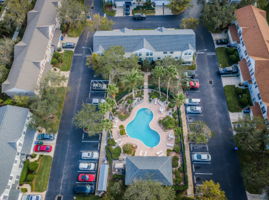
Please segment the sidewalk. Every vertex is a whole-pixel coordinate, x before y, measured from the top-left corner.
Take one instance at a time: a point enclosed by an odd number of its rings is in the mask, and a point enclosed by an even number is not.
[[[187,169],[188,183],[187,196],[192,197],[194,196],[194,187],[193,183],[192,168],[190,157],[190,151],[188,139],[188,133],[186,117],[184,106],[183,104],[180,108],[182,121],[183,134],[184,138],[185,151],[186,163]]]

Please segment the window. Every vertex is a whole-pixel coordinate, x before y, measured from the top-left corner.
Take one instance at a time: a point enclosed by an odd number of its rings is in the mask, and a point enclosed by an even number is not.
[[[149,52],[146,52],[146,56],[149,56]]]
[[[139,53],[138,56],[142,56],[142,53]]]
[[[257,95],[259,100],[261,99],[260,93],[257,94],[259,95]]]
[[[247,51],[245,49],[244,53],[247,57]]]
[[[266,111],[266,110],[264,106],[262,106],[261,108],[263,115]]]
[[[159,60],[162,58],[158,57],[156,58]]]
[[[178,59],[178,57],[175,57],[175,59]]]
[[[163,52],[163,54],[167,54],[167,52]]]
[[[153,53],[151,52],[148,54],[151,56],[153,56]]]
[[[173,54],[175,52],[171,51],[170,50],[170,54]]]

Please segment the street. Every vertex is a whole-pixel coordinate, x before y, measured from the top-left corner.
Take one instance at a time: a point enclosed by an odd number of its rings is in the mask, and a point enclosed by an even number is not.
[[[229,200],[245,200],[246,196],[241,176],[239,162],[237,156],[233,150],[232,131],[223,89],[220,78],[217,74],[217,62],[212,38],[208,31],[203,26],[199,26],[196,31],[196,45],[198,53],[197,58],[198,69],[197,71],[201,86],[200,91],[188,94],[187,96],[201,98],[203,110],[203,114],[202,118],[216,135],[209,141],[209,151],[212,156],[210,179],[220,183]],[[46,200],[53,200],[57,194],[62,194],[64,200],[69,200],[73,198],[72,188],[77,178],[78,161],[82,150],[98,150],[98,142],[82,142],[82,130],[75,128],[72,124],[72,119],[74,115],[81,107],[82,103],[87,101],[90,88],[90,80],[95,79],[93,71],[85,66],[86,54],[89,54],[89,47],[92,47],[92,34],[86,31],[81,35],[76,47],[74,56],[68,85],[69,91],[66,98],[58,136],[56,148],[49,183],[49,187],[46,196]],[[125,28],[123,27],[138,29],[151,29],[163,26],[169,28],[178,28],[180,20],[183,16],[151,16],[143,21],[133,21],[131,17],[122,17],[112,18],[115,23],[114,28]],[[98,138],[92,138],[92,141],[98,141]],[[209,80],[212,80],[213,84],[209,84]],[[95,10],[99,6],[95,4]]]

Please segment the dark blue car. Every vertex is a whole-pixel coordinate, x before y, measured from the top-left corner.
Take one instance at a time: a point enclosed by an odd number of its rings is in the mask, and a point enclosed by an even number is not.
[[[53,134],[42,133],[37,136],[37,140],[54,140],[54,138],[55,138]]]
[[[77,194],[85,194],[85,195],[94,193],[94,187],[93,185],[85,184],[76,184],[73,189],[74,193]]]

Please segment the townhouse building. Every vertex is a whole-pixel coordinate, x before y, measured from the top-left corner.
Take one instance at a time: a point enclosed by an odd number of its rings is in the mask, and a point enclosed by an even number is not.
[[[28,128],[28,124],[30,120],[31,116],[29,109],[20,107],[7,105],[7,106],[0,107],[0,151],[2,152],[0,155],[0,200],[14,200],[19,199],[20,194],[19,185],[19,181],[24,162],[27,156],[31,154],[33,141],[35,133],[35,131]]]
[[[58,0],[37,0],[34,9],[28,12],[27,19],[27,26],[23,37],[21,41],[15,45],[14,50],[14,60],[10,72],[6,81],[2,85],[2,92],[3,92],[10,96],[20,95],[29,96],[33,96],[38,93],[37,89],[40,82],[44,74],[49,70],[50,66],[50,61],[53,53],[56,47],[60,37],[58,28],[60,27],[57,17]]]
[[[236,44],[240,57],[241,61],[239,62],[240,68],[240,80],[242,84],[248,86],[253,104],[251,108],[251,116],[260,116],[267,120],[269,119],[269,51],[269,29],[266,17],[266,12],[251,5],[239,9],[235,11],[236,20],[233,25],[229,28],[229,37],[232,43]]]
[[[174,29],[158,28],[154,30],[133,30],[125,28],[120,30],[104,31],[98,31],[94,34],[93,41],[93,52],[100,54],[105,50],[113,46],[120,46],[124,47],[125,53],[126,56],[135,55],[139,57],[142,60],[156,61],[168,56],[180,60],[182,60],[183,64],[192,65],[194,61],[194,57],[196,50],[196,40],[194,31],[190,29]]]

